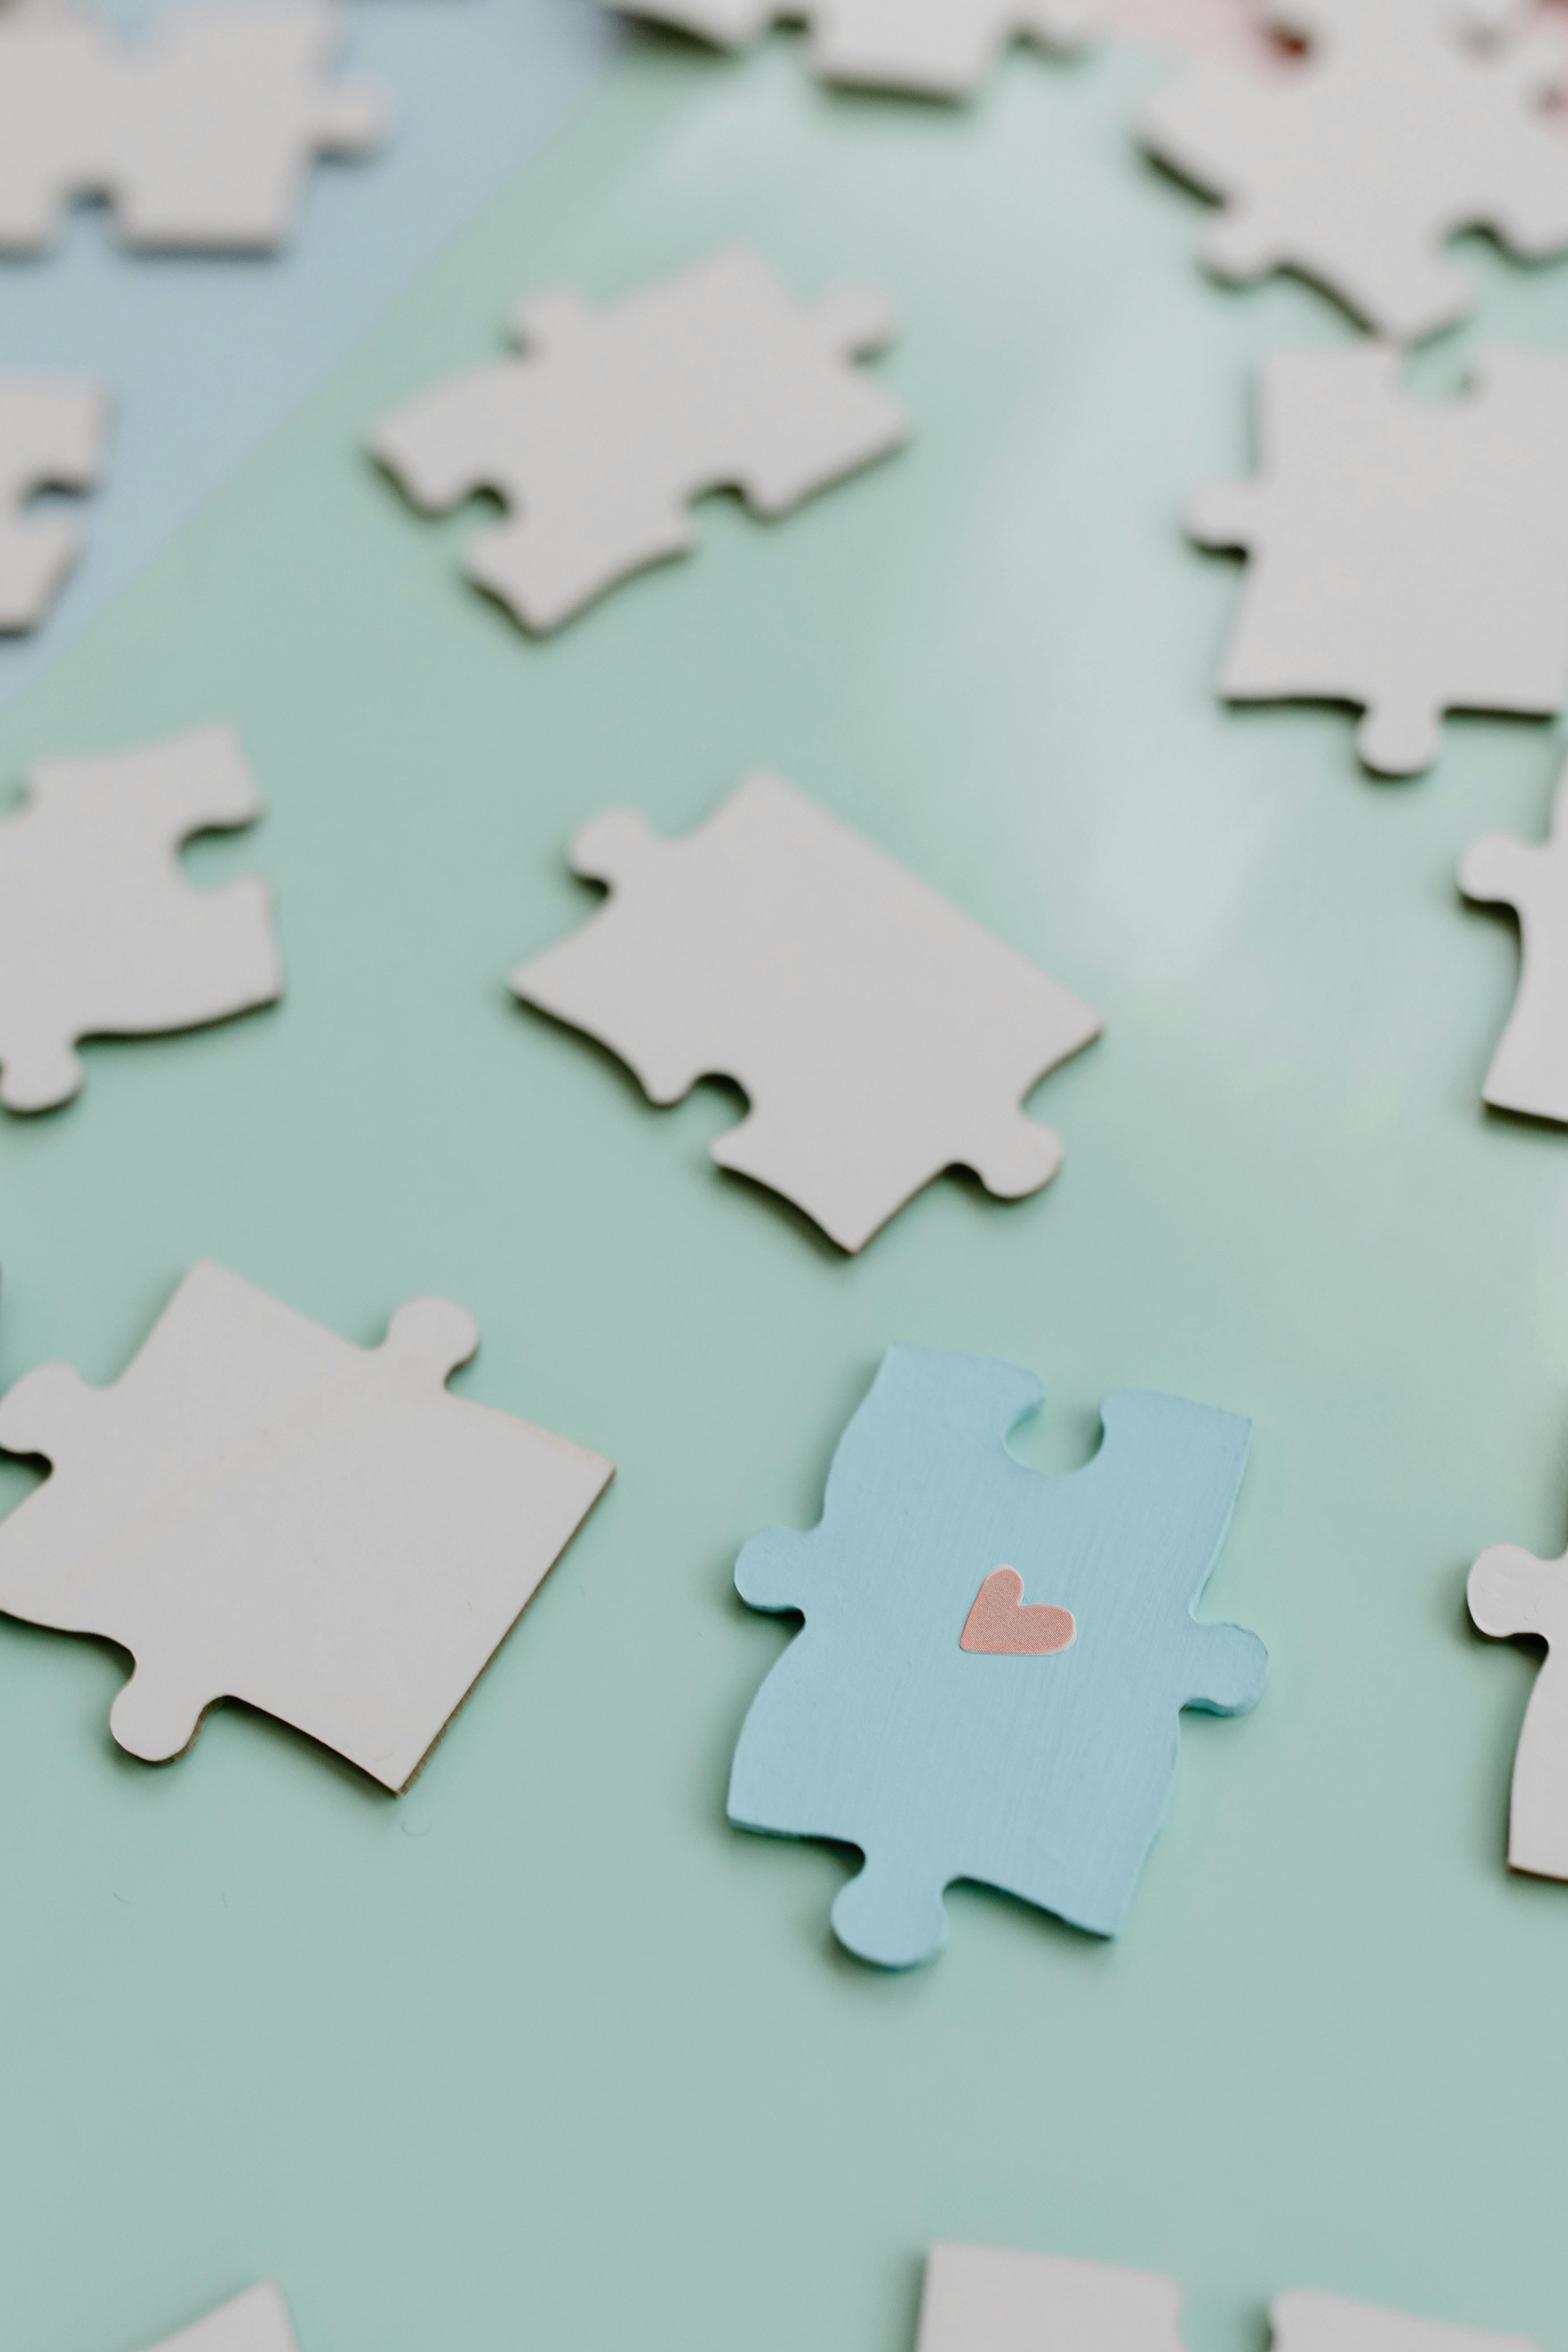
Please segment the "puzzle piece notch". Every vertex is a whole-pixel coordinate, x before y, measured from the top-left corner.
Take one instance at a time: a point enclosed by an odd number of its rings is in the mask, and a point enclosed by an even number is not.
[[[810,27],[810,61],[815,71],[832,83],[958,100],[973,93],[994,68],[1004,48],[1017,39],[1052,49],[1077,49],[1094,29],[1094,9],[1080,0],[607,0],[607,5],[683,30],[721,47],[733,48],[752,43],[777,20],[805,21]]]
[[[1511,1868],[1535,1875],[1568,1880],[1568,1557],[1544,1561],[1516,1545],[1501,1544],[1483,1551],[1471,1569],[1467,1587],[1469,1613],[1479,1631],[1493,1639],[1536,1638],[1547,1643],[1547,1654],[1536,1677],[1520,1736],[1512,1776],[1508,1856]]]
[[[1126,1392],[1104,1400],[1102,1447],[1082,1470],[1054,1477],[1025,1468],[1006,1451],[1005,1433],[1039,1404],[1036,1376],[1006,1364],[921,1349],[892,1348],[835,1453],[821,1521],[809,1534],[769,1529],[745,1545],[736,1569],[736,1589],[752,1608],[803,1612],[805,1624],[764,1681],[742,1727],[727,1807],[737,1827],[858,1846],[866,1864],[834,1902],[831,1924],[845,1948],[878,1966],[907,1968],[934,1956],[947,1941],[944,1888],[960,1878],[994,1885],[1094,1934],[1115,1935],[1170,1800],[1183,1707],[1237,1714],[1258,1701],[1268,1660],[1258,1637],[1235,1625],[1198,1623],[1194,1612],[1222,1544],[1245,1465],[1250,1425],[1238,1416],[1162,1396]],[[1071,1649],[1039,1656],[965,1654],[960,1638],[976,1587],[998,1559],[1018,1564],[1028,1591],[1072,1612],[1078,1633]]]
[[[1474,304],[1471,282],[1445,257],[1447,239],[1463,229],[1488,227],[1519,257],[1534,259],[1568,250],[1568,147],[1541,110],[1568,79],[1562,46],[1552,35],[1509,36],[1503,11],[1415,0],[1279,0],[1264,16],[1276,30],[1311,44],[1308,58],[1288,71],[1263,75],[1222,58],[1189,66],[1143,110],[1139,135],[1159,160],[1222,203],[1202,242],[1206,266],[1232,282],[1292,268],[1333,295],[1379,335],[1414,342],[1464,317]],[[1484,43],[1462,35],[1478,27],[1494,36]]]
[[[120,1746],[147,1761],[167,1761],[188,1747],[207,1708],[223,1697],[242,1700],[337,1750],[395,1793],[402,1793],[613,1474],[604,1458],[503,1412],[447,1395],[445,1381],[479,1344],[472,1318],[446,1301],[425,1299],[398,1310],[379,1349],[357,1349],[217,1267],[200,1264],[186,1276],[128,1370],[110,1388],[91,1389],[58,1364],[25,1375],[0,1402],[0,1448],[49,1459],[54,1475],[0,1524],[0,1609],[30,1622],[108,1637],[131,1653],[135,1665],[110,1716]]]
[[[1561,428],[1568,362],[1535,352],[1494,349],[1482,355],[1468,395],[1444,404],[1414,400],[1401,390],[1399,354],[1383,346],[1357,345],[1336,350],[1275,353],[1265,365],[1259,405],[1259,474],[1251,483],[1211,487],[1191,503],[1187,528],[1200,545],[1246,551],[1253,559],[1218,688],[1228,700],[1338,699],[1365,708],[1356,746],[1367,767],[1390,776],[1417,773],[1439,756],[1444,712],[1462,709],[1552,716],[1568,687],[1568,455]]]
[[[856,1253],[913,1195],[951,1165],[971,1167],[994,1197],[1016,1200],[1039,1189],[1061,1164],[1059,1139],[1023,1114],[1022,1100],[1043,1076],[1092,1040],[1101,1024],[1090,1009],[777,777],[750,777],[690,835],[665,842],[634,812],[615,812],[584,826],[571,845],[574,870],[610,887],[610,902],[574,935],[510,975],[521,999],[604,1041],[633,1070],[654,1103],[676,1102],[705,1076],[730,1076],[748,1097],[748,1116],[710,1147],[713,1160],[795,1201],[842,1249]]]
[[[244,826],[259,815],[261,803],[232,730],[219,726],[122,754],[45,762],[30,772],[24,806],[0,819],[0,1104],[16,1112],[57,1108],[79,1092],[84,1073],[75,1045],[86,1036],[176,1031],[215,1022],[274,1002],[282,991],[282,974],[267,883],[251,877],[215,890],[193,891],[183,880],[176,853],[197,832]]]
[[[939,2242],[928,2254],[917,2352],[1183,2352],[1180,2291],[1173,2281],[1153,2274],[1062,2256]],[[1538,2352],[1527,2339],[1411,2317],[1330,2294],[1292,2291],[1277,2296],[1269,2309],[1274,2352]]]
[[[151,2352],[299,2352],[286,2302],[275,2284],[262,2284],[241,2294],[153,2348]]]
[[[283,243],[295,223],[308,164],[316,154],[353,155],[380,144],[391,124],[388,100],[374,84],[328,81],[326,70],[341,41],[343,19],[325,0],[265,0],[245,8],[189,5],[169,16],[145,43],[123,48],[104,21],[82,12],[31,8],[0,19],[0,252],[39,252],[56,235],[64,205],[74,197],[103,195],[114,205],[121,237],[132,247],[264,251]]]
[[[372,437],[371,450],[416,508],[439,512],[484,489],[516,509],[510,521],[470,542],[465,570],[531,631],[552,630],[620,581],[697,543],[689,502],[716,489],[737,488],[756,515],[776,517],[901,445],[908,421],[890,395],[853,364],[891,338],[894,318],[883,297],[866,289],[844,289],[814,305],[798,303],[758,255],[732,248],[602,310],[563,292],[534,299],[519,312],[515,331],[527,354],[464,374],[386,419]]]
[[[1489,835],[1473,844],[1460,866],[1460,886],[1470,900],[1510,905],[1517,911],[1521,935],[1521,970],[1515,1004],[1487,1075],[1482,1097],[1491,1107],[1568,1124],[1568,774],[1566,771],[1557,788],[1548,840],[1531,845],[1506,835]]]
[[[26,513],[27,501],[44,489],[89,490],[100,478],[111,401],[105,386],[80,379],[0,374],[0,633],[22,632],[37,625],[77,559],[80,541],[77,526],[58,517]]]

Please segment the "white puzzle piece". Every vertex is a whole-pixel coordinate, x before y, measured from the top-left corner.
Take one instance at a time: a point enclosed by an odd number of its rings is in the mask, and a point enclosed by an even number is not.
[[[1537,2347],[1523,2337],[1412,2317],[1321,2293],[1292,2292],[1277,2296],[1270,2308],[1273,2352],[1537,2352]]]
[[[1460,865],[1460,881],[1465,895],[1476,902],[1510,904],[1518,914],[1521,944],[1521,975],[1516,1003],[1484,1082],[1484,1101],[1493,1107],[1568,1125],[1568,773],[1557,786],[1549,839],[1534,845],[1506,835],[1488,835],[1474,844]]]
[[[1194,64],[1146,107],[1140,126],[1144,143],[1171,168],[1223,203],[1202,247],[1209,268],[1234,281],[1289,267],[1326,289],[1380,334],[1401,341],[1420,338],[1466,315],[1474,301],[1471,282],[1445,257],[1447,240],[1462,229],[1488,227],[1515,254],[1527,259],[1568,251],[1568,143],[1546,121],[1542,102],[1564,83],[1564,52],[1551,35],[1470,37],[1458,0],[1278,0],[1264,13],[1276,28],[1310,43],[1309,58],[1289,71],[1264,75],[1223,59]]]
[[[284,984],[267,884],[251,877],[216,890],[190,890],[179,871],[178,848],[198,831],[244,826],[261,814],[259,798],[231,729],[217,727],[122,754],[46,762],[32,770],[23,807],[0,818],[0,1105],[31,1113],[64,1104],[79,1090],[84,1075],[75,1045],[89,1035],[162,1034],[209,1024],[275,1002]]]
[[[746,780],[697,831],[674,843],[656,837],[635,812],[608,813],[584,827],[571,845],[574,870],[611,886],[611,902],[575,934],[511,974],[521,999],[600,1039],[631,1066],[652,1102],[677,1102],[705,1075],[731,1077],[748,1096],[749,1116],[710,1147],[713,1160],[790,1198],[846,1251],[856,1252],[927,1182],[955,1163],[973,1170],[992,1194],[1010,1201],[1038,1191],[1060,1166],[1060,1143],[1019,1108],[1035,1083],[1100,1034],[1097,1013],[781,780],[763,773]]]
[[[151,2348],[153,2352],[299,2352],[284,2296],[274,2284],[263,2284],[231,2300],[196,2323]]]
[[[1568,1556],[1545,1561],[1514,1544],[1488,1548],[1473,1564],[1468,1585],[1468,1612],[1479,1631],[1494,1639],[1530,1637],[1545,1643],[1547,1654],[1539,1670],[1520,1735],[1512,1776],[1508,1854],[1511,1868],[1537,1875],[1568,1880]]]
[[[40,490],[50,488],[86,490],[96,485],[102,467],[110,404],[106,388],[79,379],[0,375],[0,632],[22,632],[37,625],[76,560],[80,541],[76,525],[60,518],[26,513],[27,502]]]
[[[327,78],[343,21],[327,0],[255,0],[247,6],[190,5],[170,14],[146,41],[125,47],[100,16],[73,8],[29,6],[0,14],[0,252],[41,251],[57,235],[63,206],[75,196],[105,194],[112,201],[121,238],[134,247],[261,250],[283,243],[294,226],[306,172],[316,154],[353,155],[379,144],[390,124],[388,102],[374,86]]]
[[[916,2352],[1184,2352],[1180,2326],[1181,2291],[1172,2280],[1153,2274],[1061,2256],[940,2242],[928,2252]]]
[[[551,630],[628,574],[694,546],[689,501],[717,488],[738,488],[757,515],[776,516],[900,445],[909,427],[896,402],[852,363],[889,339],[893,318],[881,296],[847,289],[813,306],[797,302],[763,259],[735,249],[600,310],[564,292],[532,301],[520,312],[516,331],[529,355],[469,373],[391,417],[375,433],[371,448],[416,506],[436,512],[488,488],[518,511],[504,527],[480,534],[469,546],[466,571],[531,630]]]
[[[507,1413],[447,1395],[444,1383],[478,1349],[478,1328],[459,1307],[427,1298],[399,1308],[378,1349],[357,1348],[215,1265],[199,1265],[186,1276],[126,1371],[109,1388],[89,1389],[64,1364],[30,1371],[0,1400],[0,1448],[48,1458],[53,1475],[0,1524],[0,1610],[33,1623],[109,1637],[132,1654],[135,1664],[110,1715],[118,1744],[146,1761],[167,1761],[190,1746],[206,1709],[222,1697],[245,1701],[338,1751],[394,1792],[401,1794],[614,1474],[606,1459]]]
[[[804,19],[811,27],[811,62],[817,74],[837,83],[957,99],[978,89],[1006,46],[1025,38],[1049,48],[1076,47],[1094,24],[1093,0],[607,0],[624,12],[663,22],[725,48],[755,41],[777,18]]]
[[[1398,353],[1373,343],[1332,350],[1277,353],[1267,362],[1261,385],[1258,478],[1205,490],[1188,513],[1192,535],[1212,549],[1244,549],[1253,559],[1218,688],[1231,700],[1334,699],[1365,708],[1357,747],[1369,768],[1394,775],[1418,772],[1439,755],[1444,712],[1458,709],[1551,716],[1563,703],[1568,673],[1568,359],[1497,349],[1483,354],[1467,396],[1436,404],[1403,393]]]

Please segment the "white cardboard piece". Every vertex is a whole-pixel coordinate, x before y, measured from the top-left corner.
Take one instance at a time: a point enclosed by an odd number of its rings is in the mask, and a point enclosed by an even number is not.
[[[1531,2339],[1414,2317],[1325,2294],[1297,2291],[1278,2295],[1270,2308],[1273,2352],[1538,2352]]]
[[[917,2352],[1183,2352],[1179,2287],[1167,2277],[1058,2256],[953,2243],[936,2243],[928,2255]],[[1293,2291],[1277,2296],[1270,2308],[1273,2352],[1538,2352],[1525,2338],[1415,2318],[1329,2294]]]
[[[1550,716],[1562,705],[1568,678],[1568,360],[1496,348],[1481,355],[1468,395],[1442,403],[1411,399],[1401,390],[1399,353],[1366,342],[1339,349],[1273,354],[1261,379],[1258,478],[1205,490],[1189,509],[1189,530],[1205,546],[1244,549],[1254,558],[1218,687],[1229,700],[1336,699],[1365,707],[1357,749],[1370,769],[1394,775],[1418,772],[1439,755],[1444,712],[1463,709]]]
[[[0,374],[0,632],[20,632],[37,625],[78,557],[80,535],[74,524],[56,516],[29,515],[26,510],[29,499],[44,488],[89,489],[100,479],[111,404],[106,387],[80,379]]]
[[[1321,285],[1381,335],[1404,341],[1423,337],[1466,315],[1475,298],[1469,279],[1445,257],[1446,242],[1459,230],[1486,226],[1521,258],[1568,251],[1568,144],[1541,110],[1564,82],[1564,51],[1552,34],[1479,37],[1458,0],[1277,0],[1263,13],[1275,28],[1311,43],[1310,57],[1289,71],[1261,74],[1224,59],[1193,64],[1143,110],[1140,135],[1157,157],[1224,205],[1203,241],[1204,260],[1221,278],[1243,281],[1287,267]]]
[[[250,877],[216,890],[191,890],[180,874],[178,848],[198,831],[244,826],[260,814],[260,800],[230,728],[216,727],[121,754],[45,762],[30,772],[23,807],[0,818],[0,1103],[12,1111],[38,1111],[62,1105],[80,1088],[84,1074],[75,1045],[88,1035],[160,1034],[205,1024],[272,1003],[281,994],[283,978],[267,883]]]
[[[731,249],[606,309],[594,310],[568,292],[538,299],[521,309],[515,330],[530,354],[468,373],[389,418],[375,431],[371,449],[416,506],[435,512],[489,488],[519,511],[504,527],[479,534],[468,550],[467,574],[500,599],[527,628],[551,630],[626,575],[694,546],[689,502],[712,489],[737,488],[756,514],[773,517],[900,446],[909,430],[901,409],[852,362],[889,339],[893,318],[881,296],[847,289],[815,305],[799,304],[756,254]]]
[[[1052,49],[1078,47],[1095,24],[1091,0],[607,0],[626,12],[671,26],[730,49],[754,41],[778,18],[804,19],[811,26],[811,65],[824,79],[838,83],[957,100],[976,90],[1010,42],[1026,39]]]
[[[1060,1166],[1060,1142],[1019,1108],[1035,1083],[1100,1034],[1100,1016],[1047,976],[775,776],[750,777],[695,832],[674,843],[656,837],[637,813],[611,812],[584,826],[570,848],[574,871],[611,886],[611,901],[578,931],[510,976],[521,999],[600,1039],[628,1064],[655,1104],[677,1102],[704,1076],[727,1075],[747,1093],[749,1115],[711,1146],[713,1160],[790,1198],[847,1252],[856,1252],[923,1185],[954,1163],[973,1169],[992,1194],[1010,1201],[1038,1191]]]
[[[1548,1652],[1535,1680],[1518,1742],[1511,1784],[1508,1861],[1515,1871],[1568,1880],[1568,1556],[1544,1561],[1514,1544],[1489,1547],[1473,1564],[1468,1582],[1468,1611],[1479,1631],[1495,1640],[1529,1636],[1545,1641]]]
[[[111,1708],[110,1729],[123,1749],[148,1761],[167,1761],[191,1745],[206,1708],[224,1696],[242,1700],[337,1750],[395,1794],[403,1791],[614,1474],[608,1460],[509,1414],[446,1394],[445,1381],[478,1349],[478,1328],[459,1307],[427,1298],[399,1308],[378,1349],[356,1348],[218,1267],[203,1263],[187,1275],[125,1372],[110,1387],[92,1390],[64,1364],[28,1372],[0,1400],[0,1448],[49,1458],[54,1474],[0,1524],[0,1609],[29,1622],[108,1637],[132,1653],[135,1668]]]
[[[32,5],[0,13],[0,252],[41,251],[54,239],[66,202],[84,194],[110,197],[123,242],[139,247],[235,250],[267,249],[284,242],[295,224],[305,173],[316,154],[353,155],[379,144],[390,125],[389,103],[375,86],[326,78],[344,22],[329,0],[258,0],[245,7],[204,5],[198,1],[167,16],[147,41],[123,47],[103,18],[84,9]]]
[[[263,2283],[228,2302],[190,2326],[151,2348],[151,2352],[299,2352],[285,2299],[276,2285]]]
[[[1180,2326],[1181,2292],[1173,2281],[1158,2275],[1055,2255],[939,2242],[928,2252],[916,2352],[1184,2352]]]
[[[1549,839],[1534,845],[1507,835],[1487,835],[1473,845],[1460,865],[1460,888],[1474,902],[1510,904],[1518,913],[1521,943],[1521,976],[1515,1004],[1485,1079],[1484,1100],[1493,1107],[1568,1125],[1568,773],[1566,770],[1556,789]]]

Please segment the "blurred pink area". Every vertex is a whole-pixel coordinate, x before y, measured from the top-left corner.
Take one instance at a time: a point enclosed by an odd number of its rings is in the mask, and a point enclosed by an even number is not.
[[[1092,13],[1097,26],[1144,46],[1190,54],[1238,57],[1264,64],[1277,62],[1281,52],[1264,27],[1261,0],[1097,0]],[[1561,0],[1563,9],[1568,12],[1568,0]]]

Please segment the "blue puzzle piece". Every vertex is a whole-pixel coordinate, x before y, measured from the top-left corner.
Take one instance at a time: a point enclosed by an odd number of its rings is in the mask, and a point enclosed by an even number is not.
[[[1165,1396],[1126,1391],[1105,1399],[1102,1445],[1091,1463],[1067,1475],[1041,1475],[1007,1454],[1005,1433],[1041,1404],[1044,1386],[1032,1372],[981,1357],[893,1347],[834,1454],[821,1523],[808,1534],[767,1529],[745,1544],[735,1574],[742,1600],[763,1612],[804,1611],[806,1624],[763,1683],[742,1726],[727,1807],[736,1825],[776,1834],[837,1839],[862,1849],[866,1867],[838,1895],[831,1918],[839,1941],[866,1960],[899,1968],[933,1957],[948,1937],[943,1889],[959,1877],[989,1883],[1099,1935],[1115,1934],[1170,1799],[1183,1706],[1235,1714],[1257,1703],[1268,1672],[1263,1643],[1241,1627],[1199,1624],[1192,1614],[1221,1548],[1245,1466],[1251,1425],[1243,1417]],[[985,1579],[1001,1566],[1017,1570],[1045,1641],[1060,1641],[1060,1609],[1072,1612],[1071,1645],[1032,1655],[995,1646],[1033,1638],[1006,1619],[1017,1585],[994,1587],[980,1651],[960,1645]]]

